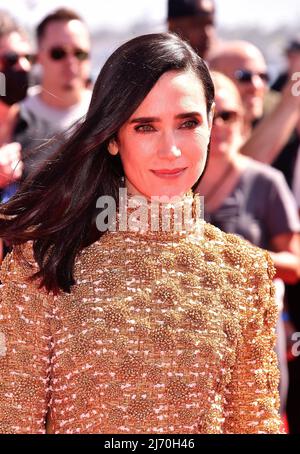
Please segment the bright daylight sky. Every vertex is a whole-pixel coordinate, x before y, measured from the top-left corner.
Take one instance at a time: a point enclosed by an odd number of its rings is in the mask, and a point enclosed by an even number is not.
[[[128,26],[145,17],[151,22],[158,24],[163,23],[166,13],[167,0],[84,0],[50,0],[0,0],[0,8],[5,8],[12,12],[23,23],[33,27],[47,12],[59,6],[69,6],[77,10],[86,20],[92,29],[104,27],[110,29],[126,30]],[[274,0],[216,0],[218,15],[218,24],[229,26],[252,24],[267,28],[272,28],[282,23],[286,25],[300,23],[300,0],[286,0],[282,1]]]

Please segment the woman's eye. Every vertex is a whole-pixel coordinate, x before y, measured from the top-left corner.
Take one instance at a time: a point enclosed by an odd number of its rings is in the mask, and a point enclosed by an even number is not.
[[[153,126],[151,125],[140,125],[138,126],[134,127],[135,131],[140,132],[150,132],[155,130]]]
[[[195,120],[188,120],[184,122],[181,126],[182,128],[187,129],[191,129],[196,127],[197,125],[198,127],[199,121]]]

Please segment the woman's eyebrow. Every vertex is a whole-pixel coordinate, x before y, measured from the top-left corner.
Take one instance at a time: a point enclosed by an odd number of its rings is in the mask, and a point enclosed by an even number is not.
[[[158,117],[136,117],[138,118],[134,118],[128,123],[132,124],[139,123],[145,123],[158,122],[162,120]],[[197,116],[202,118],[202,116],[199,111],[195,111],[191,112],[186,112],[178,114],[174,117],[177,119],[181,119]]]
[[[138,118],[133,118],[130,122],[130,124],[135,123],[145,123],[156,122],[161,121],[160,118],[156,117],[136,117]]]
[[[179,119],[184,119],[186,118],[193,117],[197,116],[202,118],[202,116],[200,112],[196,111],[191,111],[193,112],[187,112],[181,113],[175,116],[177,117],[174,118]]]

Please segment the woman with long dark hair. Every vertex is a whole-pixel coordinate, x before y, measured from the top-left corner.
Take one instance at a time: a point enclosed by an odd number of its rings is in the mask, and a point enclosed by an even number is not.
[[[207,67],[186,42],[171,34],[165,33],[142,36],[129,41],[114,52],[100,72],[86,118],[49,161],[27,181],[13,199],[0,208],[0,235],[15,246],[3,263],[0,314],[0,368],[1,374],[0,431],[5,433],[42,433],[46,432],[59,433],[273,433],[279,431],[276,355],[273,350],[277,310],[273,298],[271,278],[273,267],[267,254],[232,235],[227,235],[199,219],[199,203],[193,192],[206,166],[213,112],[214,89]]]

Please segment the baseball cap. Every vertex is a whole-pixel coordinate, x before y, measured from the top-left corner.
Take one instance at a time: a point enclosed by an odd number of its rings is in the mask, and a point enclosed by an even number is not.
[[[214,13],[214,0],[168,0],[168,19],[178,18],[188,16],[205,16],[210,15]]]

